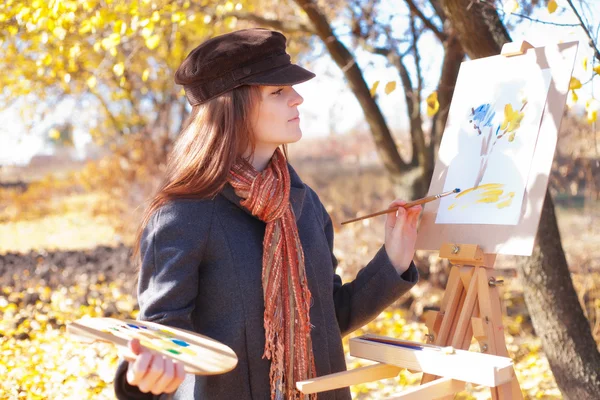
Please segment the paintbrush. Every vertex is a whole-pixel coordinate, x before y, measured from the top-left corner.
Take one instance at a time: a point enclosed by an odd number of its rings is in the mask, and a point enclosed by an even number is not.
[[[398,206],[374,213],[356,218],[342,222],[341,225],[365,219],[395,211],[396,211],[401,207],[407,209],[414,206],[424,204],[435,200],[461,191],[459,188],[454,189],[454,190],[431,196],[426,197],[407,203],[402,206]]]

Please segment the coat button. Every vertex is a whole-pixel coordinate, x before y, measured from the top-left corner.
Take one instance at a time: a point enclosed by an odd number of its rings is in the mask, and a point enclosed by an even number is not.
[[[244,67],[243,69],[243,73],[247,75],[251,73],[251,68],[249,67]]]

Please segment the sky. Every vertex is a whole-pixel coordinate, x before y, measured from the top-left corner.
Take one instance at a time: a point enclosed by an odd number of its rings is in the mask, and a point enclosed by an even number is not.
[[[356,99],[347,86],[341,71],[324,50],[321,43],[317,42],[310,62],[302,65],[314,72],[318,76],[310,81],[294,86],[303,97],[305,102],[300,106],[302,132],[304,137],[314,137],[345,134],[354,130],[368,130],[362,111]],[[19,105],[33,99],[16,99],[13,107],[0,113],[0,164],[26,164],[34,154],[49,154],[53,150],[45,144],[44,135],[53,124],[72,117],[73,101],[65,101],[59,105],[51,116],[28,132],[20,115],[14,111]],[[355,53],[367,84],[371,86],[375,81],[380,80],[377,101],[393,133],[398,135],[407,128],[406,108],[397,71],[387,65],[383,57],[374,56],[358,49]],[[580,41],[578,55],[573,74],[583,82],[592,77],[591,68],[584,72],[582,62],[585,57],[593,61],[593,55],[583,30],[578,27],[562,27],[529,21],[513,15],[505,17],[504,22],[513,24],[514,28],[510,32],[513,41],[526,40],[536,47],[558,42]],[[421,54],[425,82],[423,98],[435,90],[441,67],[441,48],[432,34],[425,34],[421,39]],[[578,23],[576,17],[567,7],[566,0],[558,0],[559,10],[551,15],[543,8],[537,11],[532,17],[540,20],[565,24]],[[86,133],[76,129],[74,139],[77,155],[83,158],[85,146],[92,140]],[[583,87],[578,93],[581,100],[600,92],[600,79],[596,78],[592,83]],[[594,0],[590,2],[591,15],[585,14],[589,21],[600,21],[600,1]],[[390,81],[397,81],[397,89],[388,95],[383,93],[384,85]],[[341,40],[347,44],[346,28],[337,24],[336,30]],[[91,118],[85,112],[73,118]]]

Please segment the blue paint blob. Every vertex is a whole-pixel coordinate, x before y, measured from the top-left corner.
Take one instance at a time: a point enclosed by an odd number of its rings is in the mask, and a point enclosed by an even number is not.
[[[183,347],[186,347],[191,346],[188,343],[182,340],[176,339],[171,339],[171,340],[173,343]]]
[[[131,324],[128,323],[127,326],[135,329],[139,329],[139,327],[137,325]]]

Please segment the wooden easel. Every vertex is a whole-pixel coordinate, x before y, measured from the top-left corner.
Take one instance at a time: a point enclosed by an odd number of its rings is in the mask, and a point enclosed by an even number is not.
[[[496,279],[496,272],[493,268],[496,256],[485,254],[477,245],[467,244],[444,244],[440,250],[440,258],[447,258],[452,265],[440,311],[429,311],[426,317],[426,324],[429,330],[428,341],[439,346],[451,346],[458,349],[468,349],[474,336],[478,342],[482,353],[508,357],[504,335],[504,330],[498,285],[502,284],[501,280]],[[507,383],[491,388],[492,399],[523,399],[519,384],[513,370],[513,378]],[[426,384],[436,379],[434,375],[424,374],[421,383]]]
[[[464,390],[467,382],[489,386],[491,391],[492,399],[513,400],[523,399],[517,378],[506,348],[499,293],[497,286],[503,282],[498,280],[493,266],[496,255],[484,254],[477,244],[443,244],[440,250],[440,257],[448,259],[452,265],[440,311],[427,312],[426,323],[429,330],[429,344],[423,345],[437,351],[437,353],[422,354],[421,349],[411,349],[416,343],[369,335],[350,339],[350,355],[376,361],[376,364],[296,383],[298,389],[307,394],[319,392],[397,376],[404,366],[414,372],[424,371],[421,386],[405,391],[401,395],[387,400],[432,399],[447,399]],[[460,350],[468,349],[474,336],[478,342],[482,354]],[[480,367],[485,371],[479,375],[473,371]],[[401,348],[395,348],[395,344],[406,345]]]

